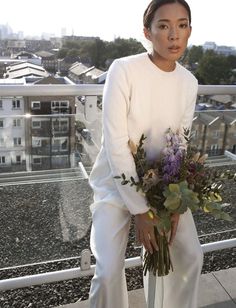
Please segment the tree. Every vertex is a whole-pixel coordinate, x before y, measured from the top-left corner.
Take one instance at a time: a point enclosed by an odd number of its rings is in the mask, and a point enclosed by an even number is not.
[[[236,69],[236,56],[232,55],[231,55],[227,57],[227,60],[231,68],[232,69]]]
[[[199,63],[202,58],[204,54],[204,52],[202,46],[197,46],[193,45],[189,50],[187,56],[187,60],[188,64],[192,67],[194,64]]]
[[[65,58],[66,58],[67,61],[72,63],[78,61],[80,59],[79,56],[79,50],[74,48],[69,50],[68,51]]]
[[[214,51],[210,50],[205,52],[199,63],[198,67],[196,71],[196,74],[204,84],[225,84],[229,83],[230,78],[231,74],[231,68],[227,59],[225,56],[216,54]]]
[[[59,50],[58,54],[58,58],[61,59],[65,58],[67,54],[67,52],[70,50],[67,48],[63,48]]]
[[[111,42],[104,41],[98,38],[93,40],[71,41],[67,41],[59,52],[60,58],[68,58],[79,57],[81,62],[96,66],[98,68],[104,70],[108,69],[109,65],[114,59],[130,55],[140,53],[145,51],[145,50],[141,43],[136,40],[131,38],[127,39],[118,38]]]

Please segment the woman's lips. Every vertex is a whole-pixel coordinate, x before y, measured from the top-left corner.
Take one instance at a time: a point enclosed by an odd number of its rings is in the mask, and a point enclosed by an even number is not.
[[[176,45],[172,46],[168,48],[169,52],[174,53],[178,53],[180,51],[181,47],[179,46],[174,46]]]

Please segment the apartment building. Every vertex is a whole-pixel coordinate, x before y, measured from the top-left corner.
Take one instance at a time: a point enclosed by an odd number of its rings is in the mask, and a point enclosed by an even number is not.
[[[30,96],[24,98],[26,112],[31,115],[26,127],[27,143],[27,154],[29,157],[29,170],[37,170],[74,167],[75,163],[75,122],[74,118],[75,110],[75,96]],[[51,84],[65,84],[72,83],[66,78],[60,77],[58,78],[50,76],[46,78],[34,80],[34,85]],[[26,79],[26,83],[33,83],[33,78]]]
[[[195,112],[192,128],[192,133],[193,137],[192,140],[192,145],[196,146],[200,150],[207,153],[211,156],[216,155],[220,155],[224,154],[224,151],[227,150],[235,154],[236,154],[236,110],[232,110],[228,111],[215,111]]]
[[[0,97],[0,172],[17,171],[21,171],[26,170],[26,153],[25,149],[26,145],[25,126],[25,111],[24,98],[21,96],[12,96],[10,97]],[[16,80],[0,80],[0,84],[11,85],[21,85],[25,84],[25,79],[18,79]]]
[[[41,170],[46,169],[75,167],[75,122],[74,118],[75,110],[75,96],[52,96],[30,96],[24,97],[20,96],[4,97],[0,97],[0,172]],[[36,85],[49,84],[73,84],[68,78],[50,76],[45,78],[39,77],[27,77],[19,79],[6,79],[0,80],[0,85],[23,85],[32,84]]]

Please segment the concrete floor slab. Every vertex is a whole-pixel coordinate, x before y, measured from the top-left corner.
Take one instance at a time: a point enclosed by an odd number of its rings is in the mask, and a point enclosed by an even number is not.
[[[227,292],[231,298],[232,299],[235,301],[235,308],[236,306],[236,268],[230,268],[230,269],[218,271],[212,273],[221,284],[223,287],[223,288],[227,290]]]
[[[199,296],[198,304],[199,308],[235,308],[236,306],[236,268],[230,268],[232,269],[223,270],[206,274],[201,275],[200,281]],[[146,306],[143,289],[139,289],[137,290],[129,291],[129,298],[130,308],[146,308]],[[59,308],[89,308],[89,304],[88,300],[58,307]],[[181,308],[180,306],[175,308]]]
[[[232,301],[230,297],[225,290],[224,290],[219,282],[212,273],[208,273],[210,274],[205,274],[201,276],[199,287],[199,290],[198,305],[200,308],[205,307],[214,307],[215,304]]]

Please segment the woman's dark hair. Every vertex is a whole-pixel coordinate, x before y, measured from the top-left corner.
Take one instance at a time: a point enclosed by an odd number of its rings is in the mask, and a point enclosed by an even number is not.
[[[191,26],[191,10],[188,4],[185,0],[154,0],[150,2],[144,13],[143,20],[143,24],[145,28],[149,29],[150,27],[156,11],[162,6],[166,4],[177,3],[182,4],[180,5],[184,6],[188,13],[189,17],[189,23]]]

